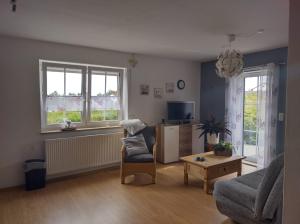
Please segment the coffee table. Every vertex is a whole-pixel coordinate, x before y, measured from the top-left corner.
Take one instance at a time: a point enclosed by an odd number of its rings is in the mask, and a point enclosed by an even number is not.
[[[237,155],[234,155],[230,157],[220,156],[215,156],[213,152],[208,152],[206,153],[202,153],[188,156],[179,158],[184,162],[184,183],[188,186],[188,179],[189,175],[195,176],[195,177],[199,178],[204,181],[204,190],[206,193],[210,193],[209,185],[210,181],[216,178],[237,172],[237,176],[241,176],[242,165],[242,161],[245,157]],[[196,157],[204,157],[206,161],[196,161]]]

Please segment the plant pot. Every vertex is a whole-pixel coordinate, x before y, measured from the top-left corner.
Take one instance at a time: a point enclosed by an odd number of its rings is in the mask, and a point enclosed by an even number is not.
[[[211,145],[214,145],[219,143],[219,135],[215,134],[207,134],[207,143]]]
[[[230,150],[221,150],[223,151],[218,150],[214,150],[214,154],[217,156],[227,156],[228,157],[232,156],[232,150],[228,151]]]

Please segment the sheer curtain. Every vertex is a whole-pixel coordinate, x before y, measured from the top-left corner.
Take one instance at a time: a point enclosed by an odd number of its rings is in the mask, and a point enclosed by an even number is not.
[[[226,140],[232,143],[235,149],[234,153],[242,156],[243,142],[243,124],[244,90],[244,74],[238,75],[240,76],[229,78],[231,79],[226,79],[225,98],[225,119],[228,124],[229,129],[233,132],[231,136],[226,136]]]
[[[260,72],[258,85],[257,106],[257,153],[258,167],[261,168],[266,167],[275,156],[276,154],[277,109],[278,103],[279,66],[273,64],[269,64],[265,67],[262,67]],[[243,135],[244,105],[244,96],[245,74],[244,72],[243,74],[226,80],[225,99],[225,119],[228,123],[228,127],[232,132],[232,136],[226,136],[226,140],[231,142],[235,149],[235,154],[242,155],[243,151]]]
[[[262,168],[268,166],[271,160],[275,157],[276,153],[276,144],[277,122],[277,116],[278,96],[279,74],[279,67],[274,64],[268,64],[266,69],[261,76],[259,76],[258,86],[257,103],[257,150],[257,162],[258,168]]]
[[[126,69],[123,74],[122,85],[122,118],[123,120],[127,120],[128,118],[128,104],[129,92],[130,74],[130,69]]]

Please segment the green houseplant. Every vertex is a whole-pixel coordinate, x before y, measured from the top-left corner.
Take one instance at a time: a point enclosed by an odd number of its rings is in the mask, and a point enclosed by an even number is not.
[[[231,135],[231,131],[226,127],[227,125],[227,123],[222,121],[217,121],[214,116],[210,116],[212,117],[208,120],[206,120],[202,123],[198,125],[197,129],[203,130],[202,131],[199,137],[199,138],[203,136],[204,135],[206,135],[207,139],[207,143],[211,145],[214,145],[219,143],[219,134],[221,133]]]
[[[233,145],[231,143],[227,142],[221,142],[215,145],[213,145],[213,149],[216,156],[232,156],[233,150]]]

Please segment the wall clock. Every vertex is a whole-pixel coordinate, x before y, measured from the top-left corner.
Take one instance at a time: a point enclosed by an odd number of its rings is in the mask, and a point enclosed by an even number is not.
[[[177,88],[181,90],[185,88],[185,81],[183,80],[178,80],[177,83]]]

